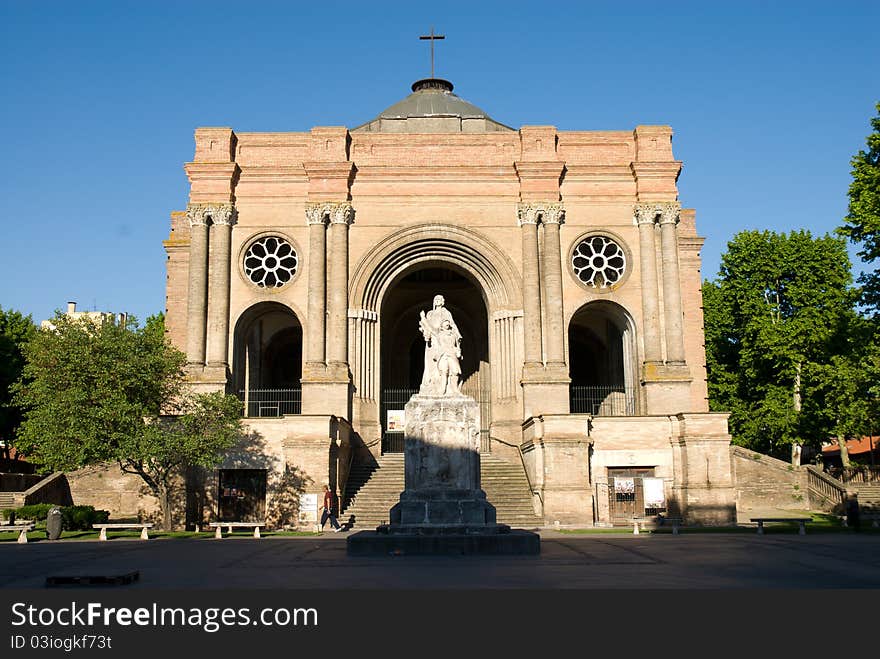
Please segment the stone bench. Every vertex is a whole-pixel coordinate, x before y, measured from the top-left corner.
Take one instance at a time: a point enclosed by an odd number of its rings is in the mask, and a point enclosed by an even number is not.
[[[99,541],[106,541],[108,537],[106,533],[107,529],[141,529],[140,539],[145,540],[149,539],[148,533],[148,529],[153,527],[154,523],[103,523],[99,524],[93,524],[91,528],[100,530],[99,537]]]
[[[28,522],[24,523],[17,523],[0,525],[0,532],[19,532],[17,543],[23,544],[28,542],[27,533],[35,529],[35,524],[32,522]]]
[[[859,520],[862,521],[871,522],[871,526],[876,528],[876,527],[880,526],[880,512],[871,512],[867,513],[860,513]]]
[[[679,535],[679,529],[683,521],[681,517],[669,517],[659,516],[658,521],[660,526],[665,526],[666,523],[672,523],[672,535]]]
[[[750,518],[750,521],[757,523],[757,534],[764,534],[764,529],[763,525],[766,522],[790,523],[794,522],[798,523],[799,527],[798,533],[802,536],[806,534],[805,526],[807,522],[812,522],[811,518],[779,517],[774,518],[766,517],[762,517],[758,518]]]
[[[219,539],[222,538],[222,528],[227,527],[227,533],[231,534],[233,528],[254,528],[253,537],[256,538],[261,538],[260,529],[266,526],[266,523],[248,522],[213,522],[208,525],[215,528],[215,538]]]

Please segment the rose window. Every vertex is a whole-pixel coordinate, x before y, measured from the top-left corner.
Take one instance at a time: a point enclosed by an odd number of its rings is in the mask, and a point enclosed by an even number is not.
[[[291,244],[282,238],[275,236],[269,236],[256,241],[249,247],[244,257],[244,272],[255,285],[266,288],[280,287],[289,282],[296,272],[298,261],[297,255]]]
[[[624,250],[615,242],[606,236],[591,236],[580,242],[575,249],[572,255],[572,268],[575,274],[581,282],[588,286],[600,288],[607,288],[617,283],[623,275],[626,269],[626,256]]]

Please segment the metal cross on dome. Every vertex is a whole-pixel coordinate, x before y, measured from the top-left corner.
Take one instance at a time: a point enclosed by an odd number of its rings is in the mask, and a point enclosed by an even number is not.
[[[434,40],[441,40],[445,39],[445,35],[435,35],[432,26],[430,35],[426,35],[420,36],[420,40],[431,40],[431,78],[434,79]]]

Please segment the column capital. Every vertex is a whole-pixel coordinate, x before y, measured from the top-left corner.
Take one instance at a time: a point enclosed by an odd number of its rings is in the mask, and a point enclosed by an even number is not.
[[[186,216],[189,221],[190,227],[199,226],[207,226],[207,214],[205,205],[201,204],[189,204],[186,211]]]
[[[565,212],[564,205],[560,202],[520,202],[517,207],[518,213],[518,223],[520,227],[526,224],[536,224],[540,221],[546,224],[561,224],[564,222]]]
[[[561,203],[551,203],[546,205],[541,219],[544,224],[563,224],[565,217],[565,209]]]
[[[315,203],[306,203],[305,210],[307,225],[314,225],[325,224],[329,215],[331,214],[331,210],[332,204],[325,202],[317,202]]]
[[[231,203],[229,204],[222,204],[211,206],[208,212],[214,225],[235,225],[237,217],[237,211]]]
[[[669,224],[677,224],[679,221],[681,207],[679,202],[665,202],[657,204],[658,212],[660,216],[660,225]]]
[[[659,211],[658,204],[654,203],[640,203],[635,205],[634,206],[634,224],[638,225],[651,224],[655,223]]]
[[[334,207],[330,215],[330,224],[342,224],[349,225],[353,223],[354,217],[354,209],[351,203],[347,202],[342,202],[334,205]]]
[[[192,203],[187,206],[186,214],[191,226],[206,226],[209,218],[213,224],[235,225],[237,213],[233,204],[229,203],[210,204],[204,203]]]
[[[350,202],[311,202],[306,204],[305,212],[308,225],[323,224],[328,222],[334,224],[352,224],[354,217],[354,209]]]
[[[542,205],[533,203],[519,203],[517,208],[518,218],[518,225],[521,226],[529,224],[538,224],[540,213],[543,207]]]

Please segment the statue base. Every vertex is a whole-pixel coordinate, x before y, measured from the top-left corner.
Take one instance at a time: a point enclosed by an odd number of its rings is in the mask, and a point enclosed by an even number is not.
[[[517,530],[496,522],[496,512],[480,486],[479,406],[472,398],[463,395],[449,396],[415,395],[406,406],[405,445],[405,490],[390,511],[390,524],[354,534],[347,539],[348,555],[446,555],[479,554],[534,555],[540,554],[540,537],[535,533]]]
[[[413,530],[399,526],[392,530],[390,525],[378,527],[376,531],[363,531],[347,537],[347,554],[352,556],[485,555],[540,555],[540,537],[537,533],[514,529],[498,524],[479,529],[469,526],[424,526]]]

